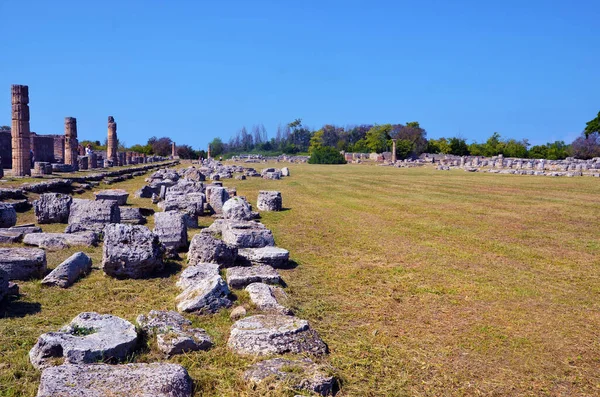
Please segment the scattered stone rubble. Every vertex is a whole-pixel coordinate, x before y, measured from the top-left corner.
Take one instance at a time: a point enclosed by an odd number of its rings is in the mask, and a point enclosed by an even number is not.
[[[208,349],[214,344],[204,329],[192,327],[192,322],[181,314],[211,314],[230,307],[235,297],[230,289],[245,288],[249,295],[252,309],[263,313],[247,317],[246,306],[237,306],[230,316],[235,319],[227,345],[235,353],[244,355],[303,354],[322,355],[328,352],[327,346],[306,321],[292,316],[292,311],[285,306],[286,296],[284,289],[273,284],[285,284],[276,269],[288,267],[289,251],[276,247],[272,232],[256,219],[259,215],[245,199],[237,196],[236,189],[224,187],[219,180],[238,176],[276,179],[290,175],[289,169],[267,169],[259,173],[250,168],[226,165],[210,160],[200,166],[177,170],[161,169],[147,177],[148,185],[136,192],[136,197],[154,198],[163,212],[154,213],[154,231],[140,225],[151,212],[126,206],[127,191],[110,190],[96,193],[96,200],[73,199],[67,195],[55,193],[42,194],[35,204],[35,212],[39,223],[68,223],[66,233],[43,233],[37,228],[12,228],[14,221],[7,222],[7,228],[0,229],[0,237],[49,249],[62,249],[77,245],[96,245],[99,236],[104,238],[102,268],[107,275],[118,278],[140,278],[152,276],[164,268],[164,257],[186,249],[188,228],[197,226],[197,217],[213,214],[219,217],[212,225],[193,236],[187,255],[187,265],[176,284],[182,291],[174,300],[178,312],[153,310],[137,318],[139,331],[155,339],[157,348],[167,356]],[[29,354],[32,365],[43,370],[37,396],[102,396],[109,392],[131,394],[144,389],[144,395],[163,396],[192,396],[192,382],[184,368],[173,364],[114,364],[131,356],[138,342],[137,329],[129,322],[114,315],[83,312],[59,331],[42,334]],[[332,394],[335,379],[310,359],[275,358],[253,364],[243,376],[248,383],[259,383],[266,380],[291,383],[295,389],[326,395]],[[7,280],[45,276],[46,268],[45,251],[33,248],[0,249],[0,275],[0,300],[18,288]],[[68,258],[42,280],[43,285],[66,288],[91,271],[91,259],[81,251]],[[266,191],[260,193],[257,207],[265,212],[282,210],[281,193]],[[286,368],[298,368],[292,378]],[[219,272],[224,267],[225,280]],[[113,364],[97,364],[107,360]]]
[[[165,363],[152,363],[150,364],[137,364],[115,365],[100,364],[82,365],[62,365],[45,369],[42,373],[37,397],[80,397],[133,396],[172,397],[192,397],[193,383],[186,370],[181,365]]]
[[[38,278],[43,276],[47,268],[46,255],[44,250],[36,248],[0,248],[0,269],[7,273],[9,280],[27,280],[31,278]]]
[[[158,348],[168,356],[179,354],[192,351],[207,350],[214,344],[204,329],[191,328],[192,322],[188,320],[178,313],[173,311],[157,311],[153,310],[147,315],[141,315],[137,317],[137,322],[141,329],[150,336],[156,336]]]
[[[107,275],[118,278],[132,278],[134,279],[148,277],[164,269],[164,265],[163,259],[164,247],[160,242],[158,236],[150,231],[147,227],[139,225],[111,224],[104,228],[104,237],[102,269]]]
[[[470,172],[486,172],[502,174],[528,175],[543,176],[552,176],[556,177],[561,176],[571,177],[578,176],[591,176],[600,177],[600,158],[595,158],[588,160],[582,160],[571,158],[563,160],[532,159],[512,158],[505,158],[501,155],[491,157],[471,156],[437,155],[425,154],[421,156],[421,161],[437,164],[436,169],[440,170],[461,169]]]
[[[116,316],[99,314],[94,312],[86,312],[78,315],[72,321],[57,332],[50,332],[41,335],[33,348],[29,352],[30,361],[35,368],[40,369],[56,364],[55,358],[64,358],[64,364],[77,364],[92,363],[108,359],[123,360],[134,350],[138,340],[137,332],[134,325],[127,321]]]
[[[60,264],[42,280],[42,284],[48,286],[57,286],[62,288],[66,288],[72,285],[76,281],[90,272],[92,267],[92,261],[84,252],[77,252]]]

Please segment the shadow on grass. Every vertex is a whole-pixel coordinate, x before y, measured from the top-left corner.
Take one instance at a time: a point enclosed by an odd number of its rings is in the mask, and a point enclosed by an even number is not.
[[[284,270],[294,269],[300,265],[295,261],[293,260],[287,260],[289,261],[285,264],[278,267],[281,269],[286,269]]]
[[[182,267],[183,266],[179,263],[175,262],[171,260],[165,260],[165,265],[163,270],[159,272],[154,273],[152,277],[149,278],[168,278],[176,274],[181,271]]]
[[[12,298],[14,299],[6,298],[0,305],[0,318],[20,318],[35,314],[41,312],[41,304],[37,302],[28,302],[22,301],[17,298]]]

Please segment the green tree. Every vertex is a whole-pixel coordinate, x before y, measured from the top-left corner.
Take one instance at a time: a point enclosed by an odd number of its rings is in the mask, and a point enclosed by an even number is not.
[[[365,140],[366,140],[366,145],[372,152],[381,153],[387,150],[389,140],[391,139],[390,134],[392,128],[391,124],[386,124],[382,125],[375,125],[367,132]]]
[[[468,147],[469,151],[472,156],[485,156],[485,150],[484,145],[481,144],[476,142],[472,142]]]
[[[355,144],[350,146],[349,149],[350,152],[359,153],[365,153],[369,152],[369,148],[367,145],[366,139],[362,138],[364,139],[359,139]]]
[[[314,133],[310,140],[309,150],[309,153],[311,153],[315,150],[322,148],[324,145],[323,137],[325,132],[321,129]]]
[[[134,152],[141,153],[149,155],[153,154],[152,147],[152,146],[147,144],[145,145],[136,144],[129,148],[129,150]]]
[[[209,144],[211,149],[211,156],[217,156],[223,154],[224,150],[224,145],[221,139],[217,137],[212,140]]]
[[[346,164],[346,160],[342,154],[334,148],[327,146],[322,146],[324,147],[315,148],[312,153],[308,161],[309,164]]]
[[[548,149],[547,145],[536,145],[531,147],[529,151],[528,155],[530,158],[539,159],[547,159],[548,157]]]
[[[461,156],[469,155],[469,148],[464,139],[456,137],[452,137],[451,139],[450,137],[448,144],[449,148],[449,152],[442,152],[445,153],[449,153],[454,155]]]
[[[509,157],[522,158],[526,158],[528,155],[528,144],[527,140],[519,141],[514,140],[516,139],[511,139],[503,143],[503,152],[504,156]]]
[[[483,143],[483,155],[489,157],[494,156],[499,154],[503,154],[504,145],[500,138],[501,138],[500,133],[494,132],[488,139],[484,145]]]
[[[408,158],[413,151],[415,146],[413,142],[407,139],[398,139],[396,143],[396,154],[398,159],[404,159]]]
[[[586,123],[586,126],[584,130],[584,134],[586,139],[592,134],[597,132],[600,133],[600,112],[598,112],[598,115],[593,119]]]
[[[566,158],[571,155],[571,150],[570,146],[563,141],[555,141],[555,142],[547,145],[547,154],[545,158],[552,160],[561,160]]]

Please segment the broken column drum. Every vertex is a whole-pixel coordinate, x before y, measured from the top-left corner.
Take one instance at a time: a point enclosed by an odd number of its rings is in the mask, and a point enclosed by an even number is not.
[[[65,159],[64,163],[72,166],[74,171],[79,170],[78,161],[78,148],[77,129],[76,118],[70,117],[65,117]]]
[[[12,139],[12,176],[24,176],[31,175],[30,142],[30,120],[29,103],[28,86],[22,85],[11,85],[12,119],[11,133]]]

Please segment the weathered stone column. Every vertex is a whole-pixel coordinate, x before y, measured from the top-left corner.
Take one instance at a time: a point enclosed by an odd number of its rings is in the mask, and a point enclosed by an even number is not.
[[[209,143],[208,148],[207,155],[207,159],[210,159],[211,157],[211,148]]]
[[[12,119],[11,133],[12,141],[12,176],[24,176],[31,175],[30,142],[30,120],[29,103],[28,86],[22,85],[11,85]]]
[[[78,162],[78,148],[77,129],[76,118],[70,117],[65,117],[65,158],[64,163],[72,167],[73,171],[77,171],[79,169]]]
[[[175,142],[172,142],[171,147],[172,145],[172,156],[173,158],[176,157],[176,146]]]
[[[397,160],[396,151],[396,143],[397,139],[392,139],[392,161],[394,164]]]
[[[107,160],[112,160],[113,166],[117,166],[119,162],[117,151],[118,147],[117,129],[117,125],[114,120],[113,116],[109,116],[108,119],[107,156]]]

